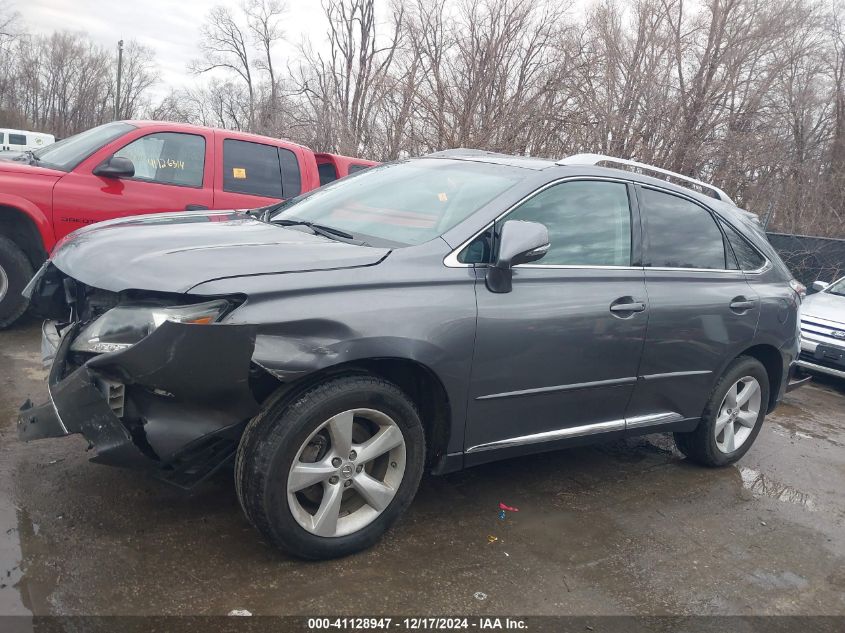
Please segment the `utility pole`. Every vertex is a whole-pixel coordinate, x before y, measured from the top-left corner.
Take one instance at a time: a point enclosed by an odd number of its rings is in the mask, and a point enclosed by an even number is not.
[[[122,66],[123,48],[124,44],[123,40],[119,40],[118,45],[118,58],[117,75],[116,94],[114,112],[114,119],[119,120],[120,110],[121,82],[122,76]]]

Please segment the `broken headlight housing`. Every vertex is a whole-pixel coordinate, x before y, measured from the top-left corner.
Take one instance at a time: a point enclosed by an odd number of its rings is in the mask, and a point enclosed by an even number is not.
[[[130,347],[146,337],[166,321],[200,325],[210,324],[220,319],[228,310],[231,304],[223,299],[188,305],[167,307],[144,305],[119,305],[109,310],[83,328],[72,343],[70,349],[77,352],[102,353],[118,351]]]

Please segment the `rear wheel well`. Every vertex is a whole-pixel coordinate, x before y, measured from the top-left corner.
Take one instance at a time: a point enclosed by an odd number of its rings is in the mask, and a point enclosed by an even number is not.
[[[0,234],[12,240],[21,248],[34,268],[38,268],[47,257],[40,234],[36,226],[28,216],[17,208],[5,206],[0,206]]]
[[[422,364],[412,360],[400,358],[373,358],[354,361],[333,366],[313,373],[293,383],[283,385],[277,396],[292,401],[299,394],[319,383],[339,375],[362,374],[377,376],[395,384],[412,400],[418,409],[425,433],[427,450],[426,457],[428,465],[433,465],[446,453],[450,435],[451,416],[448,397],[445,389],[441,382],[431,369]],[[271,391],[265,388],[262,395]]]
[[[765,367],[769,381],[769,397],[768,410],[771,411],[777,400],[783,378],[783,359],[781,353],[773,346],[764,344],[760,344],[743,351],[741,355],[755,358]]]

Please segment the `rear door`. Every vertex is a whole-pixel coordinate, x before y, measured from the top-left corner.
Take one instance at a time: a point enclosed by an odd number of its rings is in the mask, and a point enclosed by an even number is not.
[[[467,465],[504,455],[544,449],[573,437],[624,431],[624,412],[635,383],[646,328],[647,304],[642,268],[638,265],[639,224],[629,202],[634,190],[625,183],[607,180],[573,180],[555,184],[536,194],[499,221],[522,220],[541,222],[549,229],[551,248],[541,261],[513,268],[513,287],[510,293],[492,293],[485,286],[482,267],[477,285],[478,321],[465,440]],[[466,252],[482,252],[486,248],[472,244]]]
[[[232,138],[221,138],[218,147],[222,157],[221,165],[214,197],[215,209],[230,209],[256,208],[298,195],[302,189],[302,180],[300,166],[295,153],[289,149],[269,144]]]
[[[716,219],[710,211],[692,199],[652,187],[638,186],[637,191],[643,224],[645,277],[649,306],[649,317],[639,379],[626,415],[629,427],[658,425],[699,417],[712,388],[726,364],[752,343],[760,313],[759,298],[736,265],[736,260]]]

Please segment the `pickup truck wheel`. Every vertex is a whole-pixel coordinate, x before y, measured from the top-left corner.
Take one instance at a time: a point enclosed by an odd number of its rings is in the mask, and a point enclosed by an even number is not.
[[[25,253],[13,241],[0,235],[0,328],[4,328],[15,322],[27,309],[27,300],[20,294],[33,275],[33,269]]]
[[[424,466],[425,448],[424,434],[417,409],[408,397],[392,383],[373,376],[356,375],[335,378],[314,387],[289,402],[282,400],[272,402],[250,422],[239,445],[236,461],[236,486],[242,507],[253,525],[272,543],[295,556],[310,559],[328,559],[347,555],[373,545],[410,504],[417,490]]]
[[[769,382],[766,370],[757,359],[741,355],[727,369],[716,385],[705,408],[702,418],[697,428],[693,432],[673,434],[677,447],[689,459],[704,466],[717,467],[732,464],[741,458],[750,448],[759,432],[765,417],[769,395]]]

